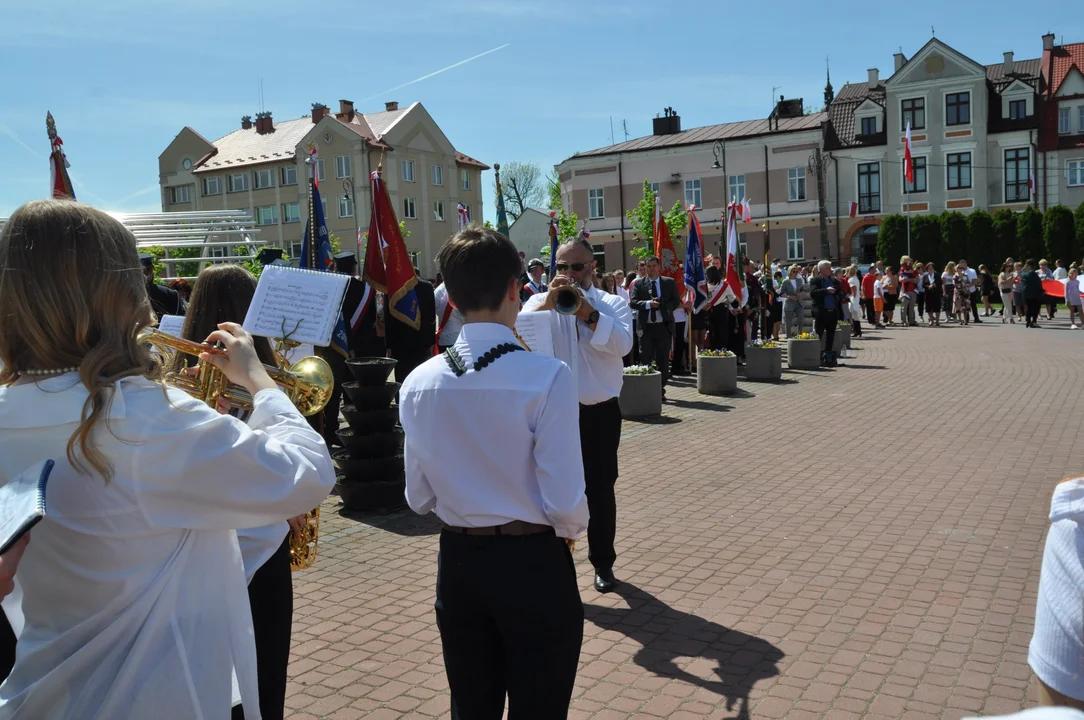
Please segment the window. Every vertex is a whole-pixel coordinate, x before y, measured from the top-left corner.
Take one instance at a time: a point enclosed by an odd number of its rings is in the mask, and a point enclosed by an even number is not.
[[[866,163],[857,165],[858,176],[859,212],[864,214],[881,212],[880,184],[880,163]]]
[[[971,152],[965,152],[963,153],[955,153],[947,155],[947,185],[948,189],[956,189],[969,188],[972,186],[971,175]]]
[[[1070,112],[1070,108],[1066,107],[1064,108],[1059,108],[1058,113],[1058,134],[1069,134],[1071,131]]]
[[[471,180],[470,171],[466,169],[461,169],[460,175],[461,179],[461,189],[468,191],[471,189]]]
[[[789,201],[801,201],[806,199],[806,168],[790,168],[788,171],[788,197]]]
[[[787,260],[802,260],[805,258],[804,247],[804,229],[800,228],[787,228]]]
[[[326,223],[326,218],[328,217],[327,208],[328,208],[327,204],[328,202],[327,197],[321,196],[321,208],[322,214]]]
[[[925,98],[910,99],[902,100],[901,105],[901,131],[905,130],[909,121],[912,129],[925,129]]]
[[[1009,120],[1016,120],[1024,118],[1027,116],[1026,99],[1019,100],[1009,100]]]
[[[209,248],[209,257],[214,258],[224,258],[228,257],[227,250],[225,247],[220,246],[217,246]]]
[[[861,123],[860,125],[861,129],[860,133],[862,136],[875,135],[877,132],[877,118],[875,117],[864,117],[860,119]]]
[[[351,170],[351,159],[349,155],[338,155],[336,158],[336,178],[339,179],[348,178],[352,177]]]
[[[405,159],[401,161],[401,179],[405,182],[415,182],[414,167],[414,160]]]
[[[274,187],[273,171],[270,169],[263,169],[261,170],[254,171],[254,189],[264,189]]]
[[[255,219],[257,225],[272,225],[277,224],[277,206],[273,205],[269,206],[264,206],[255,208]]]
[[[746,184],[744,175],[736,175],[728,177],[728,187],[729,197],[731,201],[740,201],[746,197]]]
[[[1084,106],[1080,106],[1078,109],[1078,130],[1080,133],[1084,133]]]
[[[443,167],[440,165],[431,165],[431,181],[433,186],[443,186]]]
[[[294,202],[292,203],[287,203],[282,205],[282,223],[296,223],[300,222],[300,206],[298,202]]]
[[[661,188],[661,183],[655,182],[650,183],[650,189],[653,195],[657,198],[660,194]]]
[[[190,195],[189,186],[185,185],[170,188],[171,203],[175,204],[182,203],[186,203],[190,202]]]
[[[1023,202],[1030,200],[1030,190],[1028,186],[1030,158],[1028,148],[1005,150],[1005,202]]]
[[[600,219],[604,217],[605,210],[604,203],[604,190],[600,188],[596,189],[589,189],[588,193],[589,207],[589,211],[588,215],[590,219]]]
[[[434,201],[433,212],[434,216],[434,220],[439,221],[445,221],[445,208],[444,201],[438,200]]]
[[[596,270],[603,273],[606,271],[605,256],[605,247],[601,244],[594,244],[592,247],[594,261],[597,263]]]
[[[236,192],[247,191],[248,187],[248,177],[247,173],[234,173],[229,176],[229,192]]]
[[[915,157],[912,159],[914,182],[909,184],[906,180],[906,174],[904,170],[905,193],[920,193],[927,192],[927,159],[924,157]]]
[[[740,259],[748,256],[748,233],[740,233],[738,246],[739,254],[739,262]]]
[[[295,165],[290,165],[280,168],[280,177],[282,186],[291,186],[297,184],[297,169]]]
[[[301,257],[302,247],[302,242],[293,242],[290,246],[290,254],[291,258],[297,259]]]
[[[414,197],[405,197],[403,201],[404,213],[404,218],[413,219],[417,219],[416,200]]]
[[[207,196],[222,194],[221,181],[220,177],[208,177],[203,179],[203,195]]]
[[[1067,162],[1068,186],[1084,186],[1084,160],[1072,160]]]
[[[970,95],[967,91],[960,93],[951,93],[946,95],[946,126],[970,124]]]
[[[317,176],[318,181],[324,181],[325,177],[324,160],[319,158],[316,160]],[[312,177],[312,165],[309,165],[308,177],[311,179]]]
[[[693,205],[698,208],[702,207],[701,199],[702,199],[701,183],[700,179],[685,180],[685,206]]]
[[[338,216],[341,218],[353,217],[354,213],[352,199],[349,194],[341,194],[338,199]]]
[[[413,268],[420,268],[420,251],[408,251],[408,255],[410,259],[411,264]]]
[[[467,213],[467,218],[468,222],[472,222],[474,218],[471,205],[467,203],[466,207]]]

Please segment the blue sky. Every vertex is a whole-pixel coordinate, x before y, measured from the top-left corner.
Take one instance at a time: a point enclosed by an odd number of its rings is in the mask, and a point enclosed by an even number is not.
[[[627,120],[630,138],[651,133],[651,118],[668,105],[678,110],[685,128],[767,116],[773,91],[821,106],[826,56],[830,57],[833,85],[865,80],[867,67],[877,66],[887,78],[897,46],[910,56],[929,39],[932,24],[938,37],[982,64],[996,63],[1011,49],[1019,60],[1041,55],[1041,34],[1050,30],[1068,42],[1084,41],[1084,18],[1067,0],[995,1],[975,2],[917,0],[906,4],[777,0],[773,3],[647,2],[640,0],[404,0],[381,3],[336,0],[219,2],[215,0],[0,0],[0,67],[4,77],[0,114],[0,216],[48,192],[46,110],[52,110],[67,150],[79,199],[117,211],[158,211],[157,157],[185,124],[212,140],[236,128],[241,115],[257,112],[259,79],[263,79],[265,106],[279,119],[302,116],[316,100],[337,108],[338,98],[352,99],[363,112],[382,109],[384,100],[423,103],[459,150],[487,162],[535,161],[546,170],[574,152],[609,145],[611,116],[617,141],[623,140],[622,120]],[[393,92],[386,91],[506,43],[505,48]],[[486,217],[493,217],[492,173],[486,173]]]

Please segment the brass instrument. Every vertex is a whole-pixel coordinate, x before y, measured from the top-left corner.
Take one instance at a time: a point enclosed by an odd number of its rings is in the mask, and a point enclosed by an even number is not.
[[[334,388],[334,375],[328,363],[322,358],[309,356],[290,366],[283,360],[282,367],[264,366],[272,380],[281,387],[302,415],[309,417],[322,411],[330,399]],[[185,392],[213,408],[217,407],[219,399],[225,401],[230,407],[248,411],[253,408],[252,396],[246,389],[231,383],[220,369],[200,359],[196,366],[196,373],[172,372],[166,374],[164,382]],[[316,559],[319,535],[319,507],[305,514],[305,522],[299,537],[291,530],[290,539],[291,570],[311,568]],[[138,342],[151,344],[169,358],[175,351],[198,357],[203,352],[225,356],[225,351],[208,344],[198,343],[164,333],[149,326],[139,333]]]
[[[550,291],[553,296],[553,302],[554,310],[560,314],[565,315],[573,315],[578,312],[582,304],[582,295],[579,289],[571,285],[566,285]]]

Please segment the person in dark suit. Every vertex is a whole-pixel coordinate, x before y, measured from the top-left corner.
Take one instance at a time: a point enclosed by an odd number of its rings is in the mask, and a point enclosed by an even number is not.
[[[164,315],[171,315],[184,316],[186,310],[184,301],[176,290],[154,283],[154,256],[149,254],[140,254],[139,257],[146,284],[147,293],[159,322]]]
[[[817,267],[819,274],[810,281],[809,285],[815,319],[815,331],[820,338],[824,349],[822,356],[822,365],[829,367],[837,366],[836,356],[832,349],[837,322],[841,316],[841,307],[842,297],[838,283],[832,275],[832,263],[827,260],[821,260]]]
[[[419,278],[415,289],[419,307],[420,326],[417,330],[394,317],[389,310],[392,302],[390,296],[384,305],[385,323],[385,336],[388,350],[392,358],[396,359],[395,378],[396,382],[402,382],[412,370],[433,355],[433,350],[436,340],[436,305],[433,285]]]
[[[646,260],[646,277],[639,278],[633,284],[629,302],[632,309],[636,311],[637,327],[636,332],[639,339],[641,363],[648,364],[654,361],[662,374],[663,398],[670,373],[670,356],[675,330],[674,312],[680,305],[681,300],[674,280],[660,275],[659,258],[652,256]]]

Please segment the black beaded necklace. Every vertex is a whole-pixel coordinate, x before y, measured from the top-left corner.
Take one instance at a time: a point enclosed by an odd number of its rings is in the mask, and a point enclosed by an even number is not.
[[[503,355],[516,351],[525,350],[522,346],[510,343],[502,343],[487,351],[473,363],[473,368],[477,373]],[[454,347],[448,347],[444,353],[446,362],[458,378],[468,371],[461,357]]]

